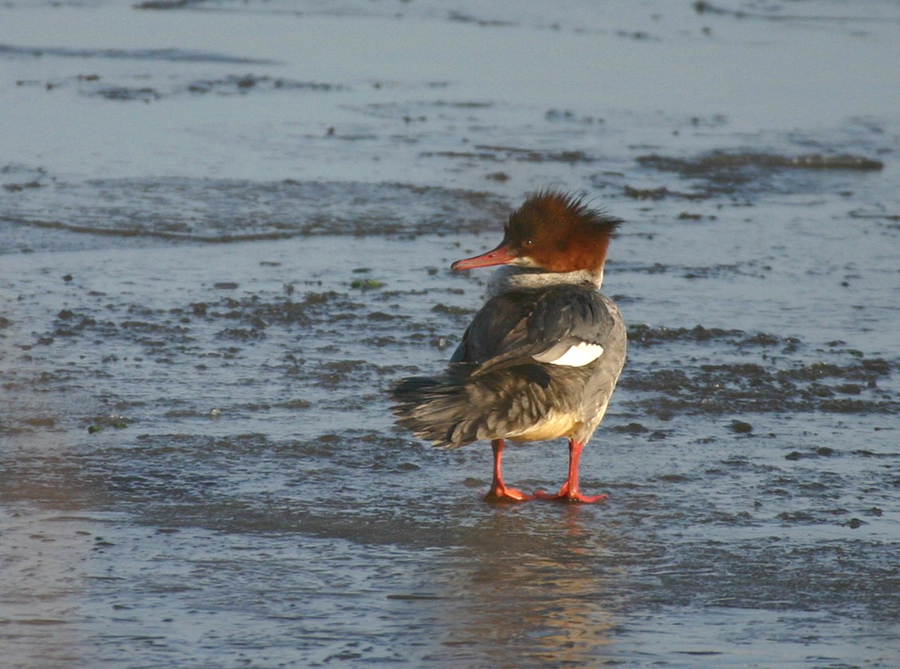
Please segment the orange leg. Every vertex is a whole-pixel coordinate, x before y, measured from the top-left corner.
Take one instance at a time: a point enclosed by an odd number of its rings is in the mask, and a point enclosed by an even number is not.
[[[535,493],[536,498],[568,502],[575,502],[592,503],[602,501],[608,498],[606,494],[587,496],[580,493],[578,484],[579,474],[579,463],[584,444],[569,439],[569,465],[567,481],[562,486],[558,494],[551,494],[540,490]]]
[[[485,498],[486,501],[496,502],[517,501],[523,501],[534,499],[534,496],[528,495],[517,489],[507,487],[503,481],[501,472],[502,464],[502,453],[505,445],[503,439],[497,439],[492,441],[492,447],[494,455],[494,464],[493,479],[491,487]]]

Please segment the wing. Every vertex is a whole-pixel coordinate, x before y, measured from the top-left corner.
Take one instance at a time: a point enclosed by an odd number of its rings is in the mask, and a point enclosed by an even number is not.
[[[556,286],[545,290],[513,292],[494,297],[478,312],[464,335],[462,342],[451,360],[455,362],[475,363],[486,369],[538,362],[566,366],[582,366],[594,361],[603,354],[603,342],[607,340],[616,322],[607,299],[595,291],[577,286]]]

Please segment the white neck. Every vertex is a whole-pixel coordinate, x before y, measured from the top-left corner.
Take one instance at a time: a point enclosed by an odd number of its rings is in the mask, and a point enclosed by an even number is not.
[[[492,297],[511,290],[536,289],[556,285],[571,284],[591,287],[596,290],[600,289],[603,279],[603,271],[602,267],[596,274],[585,269],[571,272],[550,272],[540,269],[511,266],[507,265],[500,268],[491,276],[488,286],[488,296]]]

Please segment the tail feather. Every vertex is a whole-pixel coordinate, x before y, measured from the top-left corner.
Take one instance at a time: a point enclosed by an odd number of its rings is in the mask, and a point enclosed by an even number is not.
[[[479,439],[476,422],[467,413],[470,403],[465,381],[466,375],[448,373],[437,378],[415,377],[404,379],[393,387],[392,396],[395,401],[393,411],[398,417],[397,422],[421,439],[433,442],[435,446],[448,449],[461,447]]]
[[[411,431],[416,437],[433,442],[435,446],[447,449],[459,448],[478,440],[502,438],[515,434],[517,429],[533,425],[543,417],[550,402],[551,382],[546,372],[534,364],[485,372],[474,365],[459,364],[450,366],[444,374],[435,378],[415,377],[402,380],[392,390],[397,423]]]

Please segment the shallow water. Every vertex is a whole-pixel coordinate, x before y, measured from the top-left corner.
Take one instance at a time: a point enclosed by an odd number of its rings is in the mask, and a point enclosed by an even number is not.
[[[155,10],[118,3],[8,3],[0,9],[0,103],[10,127],[0,165],[0,382],[0,634],[7,666],[353,666],[388,662],[419,666],[894,667],[900,662],[900,427],[897,164],[900,12],[894,3],[672,3],[447,5],[411,3],[154,3]],[[490,482],[490,449],[483,444],[452,452],[434,451],[393,426],[386,391],[401,376],[440,370],[481,300],[487,273],[451,274],[449,262],[495,245],[502,222],[525,192],[548,184],[578,190],[626,221],[611,250],[605,286],[630,323],[629,360],[607,417],[583,458],[583,489],[611,494],[604,506],[488,505],[480,499]],[[509,482],[526,490],[559,486],[566,467],[562,442],[515,448],[506,460]]]

